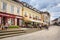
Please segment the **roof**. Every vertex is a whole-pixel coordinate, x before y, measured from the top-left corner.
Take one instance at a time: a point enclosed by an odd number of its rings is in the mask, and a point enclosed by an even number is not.
[[[50,14],[47,10],[46,12],[42,12],[42,14],[46,14],[50,16]]]
[[[49,15],[50,17],[50,13],[48,12],[44,12],[39,10],[35,8],[31,5],[30,5],[27,3],[22,1],[22,2],[18,0],[12,0],[14,1],[21,4],[26,7],[30,9],[39,13],[40,14],[44,14],[44,13]]]
[[[59,19],[57,18],[53,20],[51,21],[57,21]]]
[[[16,0],[12,0],[14,1],[21,4],[26,7],[30,9],[39,13],[40,13],[40,11],[32,6],[33,5],[29,5],[28,3],[22,1]]]

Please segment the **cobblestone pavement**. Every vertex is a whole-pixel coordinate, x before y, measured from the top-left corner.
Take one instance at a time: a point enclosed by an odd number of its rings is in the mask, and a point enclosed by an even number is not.
[[[50,30],[46,30],[38,31],[33,33],[27,34],[20,36],[10,37],[2,39],[0,39],[1,40],[60,40],[60,27],[58,26],[52,26],[48,29]]]

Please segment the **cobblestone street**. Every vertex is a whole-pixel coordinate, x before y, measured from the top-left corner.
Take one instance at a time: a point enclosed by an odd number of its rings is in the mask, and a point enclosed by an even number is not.
[[[2,39],[0,39],[1,40],[60,40],[60,27],[56,26],[52,26],[48,29],[50,30],[45,30],[47,29],[40,31],[38,31],[33,33],[27,34],[20,36],[10,37]]]

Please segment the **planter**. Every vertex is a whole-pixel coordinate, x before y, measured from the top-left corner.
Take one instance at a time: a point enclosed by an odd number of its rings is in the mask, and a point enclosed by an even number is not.
[[[19,26],[12,25],[10,26],[8,27],[10,28],[19,28]]]

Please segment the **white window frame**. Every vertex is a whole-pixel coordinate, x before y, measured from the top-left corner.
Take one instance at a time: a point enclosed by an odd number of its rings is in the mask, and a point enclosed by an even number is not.
[[[24,14],[25,18],[26,17],[28,16],[26,11]]]
[[[15,6],[11,5],[10,10],[11,13],[14,13],[14,7]]]
[[[20,8],[17,7],[17,13],[20,14]]]
[[[6,11],[7,9],[7,3],[6,2],[2,2],[2,10]]]

